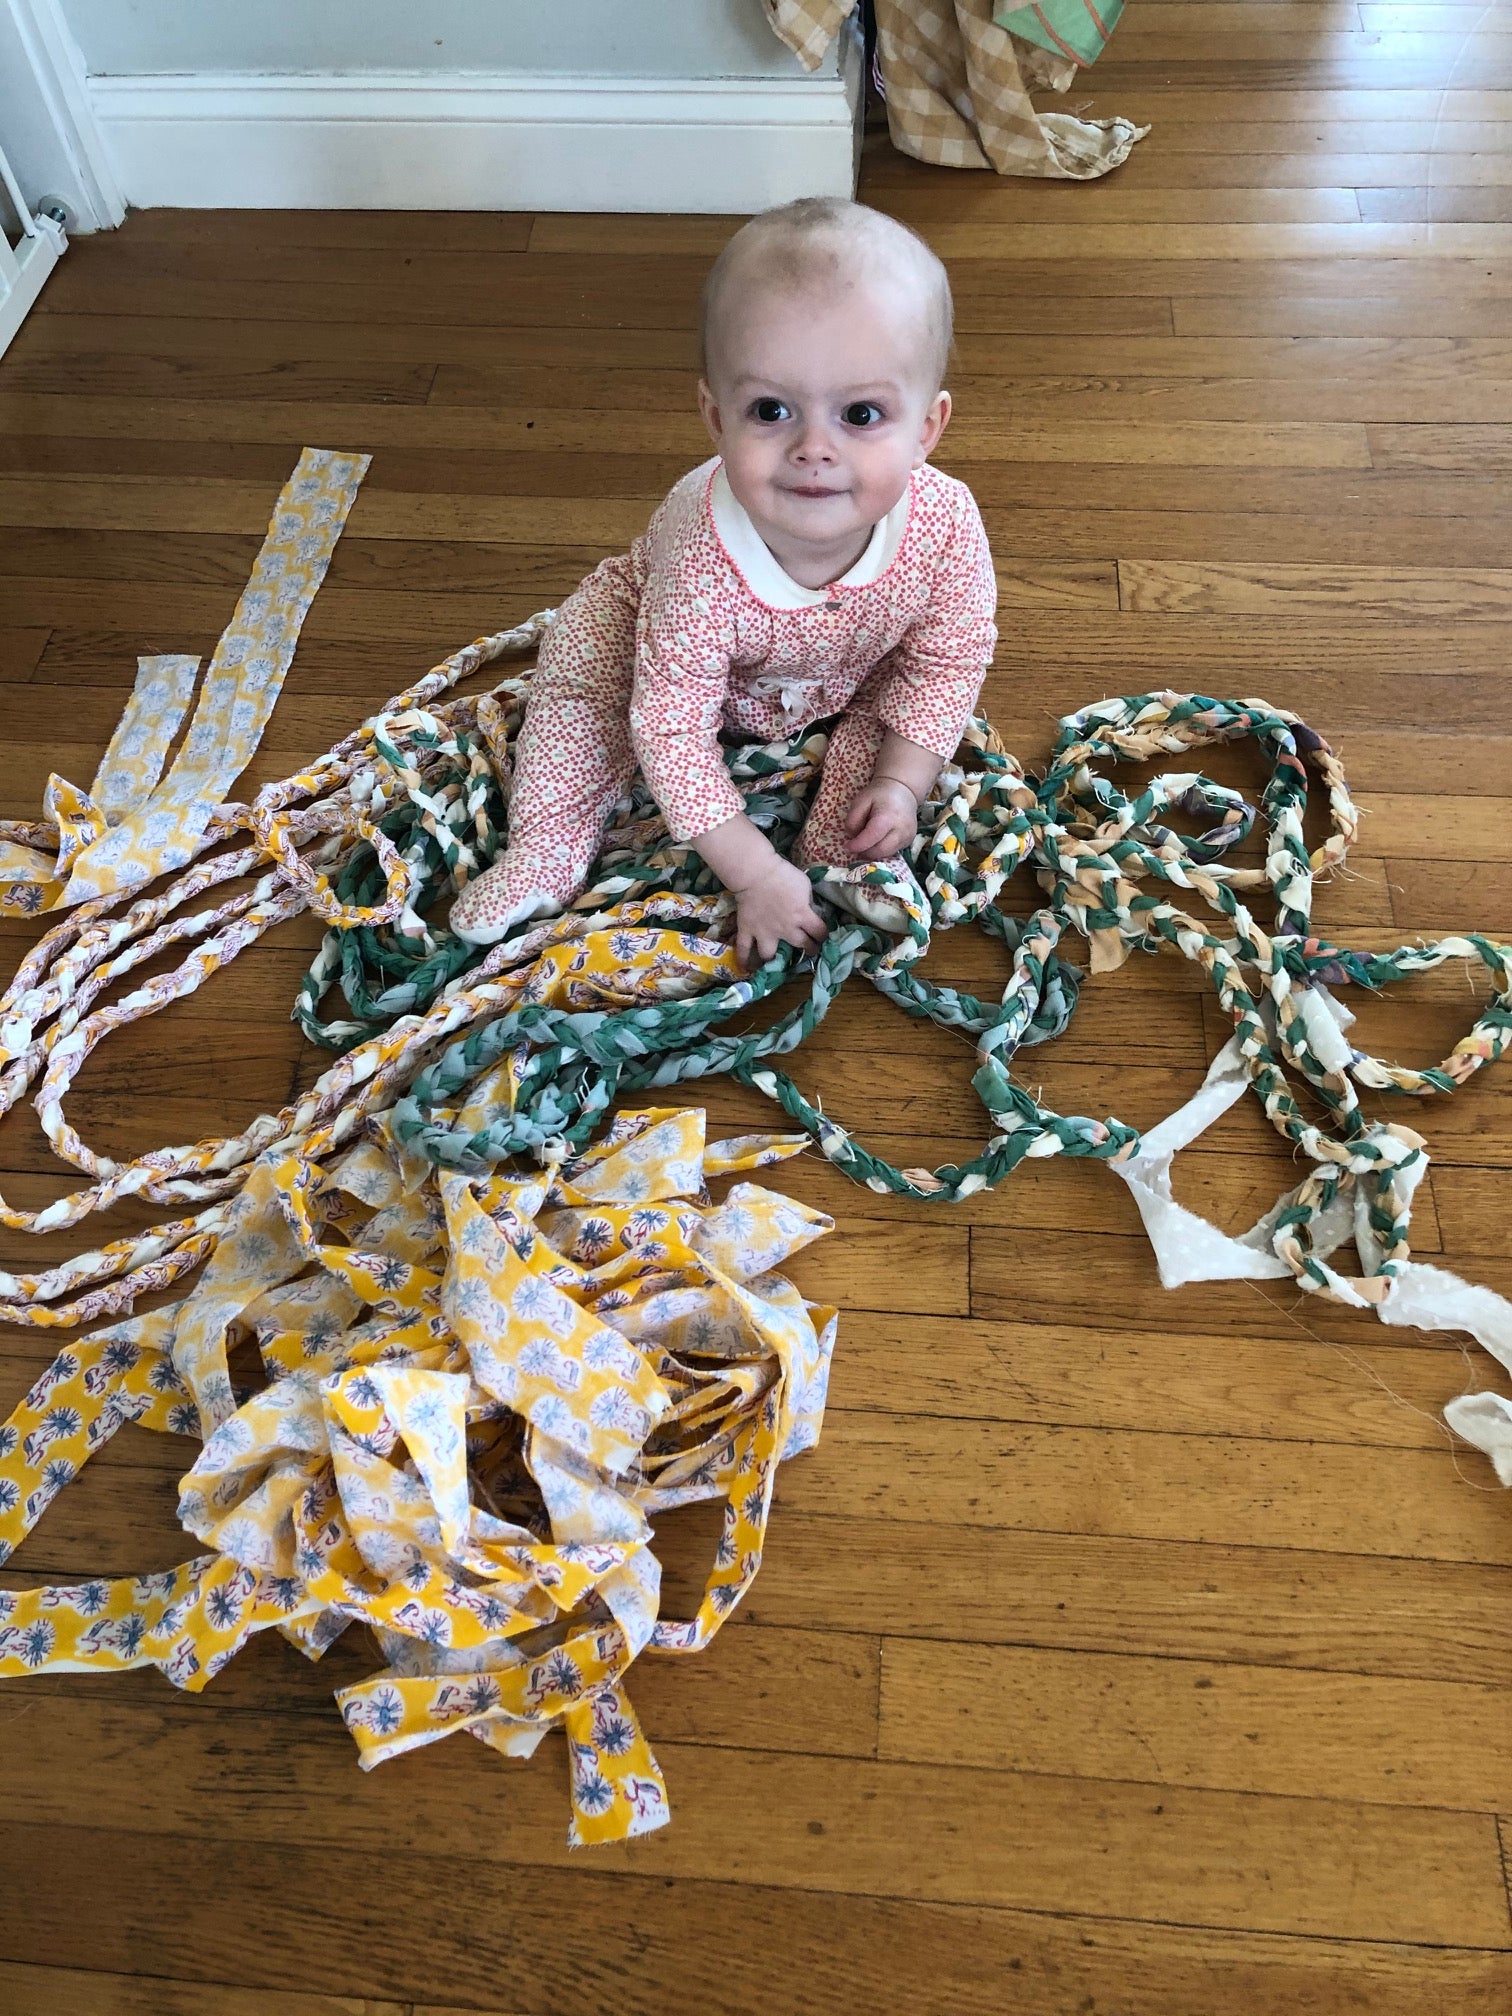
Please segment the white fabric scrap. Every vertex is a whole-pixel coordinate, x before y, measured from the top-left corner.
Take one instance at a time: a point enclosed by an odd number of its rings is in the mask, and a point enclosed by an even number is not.
[[[1237,1036],[1216,1055],[1201,1086],[1189,1101],[1143,1136],[1138,1154],[1111,1167],[1130,1189],[1153,1249],[1162,1285],[1170,1290],[1197,1281],[1290,1278],[1291,1271],[1272,1249],[1276,1219],[1297,1194],[1290,1191],[1246,1233],[1231,1236],[1178,1202],[1170,1177],[1174,1156],[1203,1133],[1242,1096],[1250,1082]],[[1387,1326],[1468,1333],[1507,1369],[1512,1371],[1512,1302],[1433,1264],[1402,1262],[1381,1304],[1368,1301],[1344,1277],[1325,1267],[1330,1286],[1348,1305],[1374,1309]],[[1446,1406],[1443,1416],[1453,1431],[1489,1456],[1501,1484],[1512,1488],[1512,1401],[1492,1391],[1458,1397]],[[1323,1263],[1353,1231],[1366,1275],[1379,1273],[1384,1253],[1369,1223],[1367,1201],[1357,1185],[1322,1212],[1313,1227],[1314,1256]],[[1351,1054],[1341,1032],[1353,1018],[1320,987],[1295,996],[1312,1049],[1328,1069]],[[1398,1172],[1398,1183],[1410,1197],[1427,1168],[1426,1155]]]

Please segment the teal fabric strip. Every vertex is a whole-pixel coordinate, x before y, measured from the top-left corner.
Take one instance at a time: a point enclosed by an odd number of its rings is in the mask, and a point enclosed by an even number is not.
[[[1035,4],[1004,7],[994,15],[997,25],[1031,43],[1083,65],[1091,65],[1102,52],[1122,12],[1125,0],[1058,0],[1035,0]]]

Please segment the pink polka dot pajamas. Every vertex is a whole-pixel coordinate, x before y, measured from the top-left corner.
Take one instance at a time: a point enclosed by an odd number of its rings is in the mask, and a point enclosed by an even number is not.
[[[995,578],[980,514],[967,486],[925,464],[848,574],[822,591],[803,588],[781,569],[732,493],[717,458],[688,473],[670,492],[628,554],[605,560],[567,600],[543,643],[517,748],[506,856],[459,897],[451,922],[464,936],[492,939],[529,917],[562,909],[584,888],[615,806],[639,766],[675,841],[694,842],[744,809],[723,759],[720,740],[775,741],[837,714],[820,782],[800,840],[800,861],[852,867],[844,817],[871,773],[888,728],[948,761],[973,711],[995,643]]]

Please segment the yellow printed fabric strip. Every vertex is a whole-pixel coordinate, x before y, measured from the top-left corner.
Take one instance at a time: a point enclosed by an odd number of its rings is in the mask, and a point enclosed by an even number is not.
[[[116,824],[129,809],[144,802],[156,788],[162,776],[170,746],[188,711],[200,665],[198,657],[172,654],[139,657],[136,682],[91,786],[89,797],[110,826]]]
[[[89,794],[56,775],[49,780],[42,824],[28,840],[13,826],[0,830],[0,914],[36,914],[122,893],[186,865],[201,851],[218,806],[254,754],[286,676],[306,613],[323,577],[371,458],[306,448],[276,503],[253,573],[210,662],[186,738],[164,777],[166,756],[187,709],[198,661],[181,655],[141,659],[136,685]]]
[[[713,1203],[706,1184],[794,1153],[791,1136],[706,1143],[701,1111],[622,1114],[594,1148],[538,1170],[466,1176],[420,1165],[381,1128],[344,1154],[272,1149],[252,1170],[191,1293],[65,1348],[0,1431],[0,1560],[6,1559],[91,1454],[127,1423],[204,1438],[180,1489],[179,1518],[205,1551],[165,1574],[0,1594],[0,1675],[155,1665],[178,1687],[201,1689],[254,1632],[274,1627],[314,1659],[356,1620],[374,1630],[384,1667],[337,1697],[364,1766],[463,1730],[506,1756],[525,1756],[557,1725],[567,1740],[574,1845],[625,1838],[666,1823],[667,1789],[623,1687],[637,1657],[699,1650],[736,1606],[759,1568],[778,1462],[814,1444],[822,1421],[835,1324],[775,1269],[831,1226],[823,1215],[747,1181]],[[703,1598],[691,1618],[664,1618],[651,1518],[707,1498],[724,1502],[724,1522]],[[240,1337],[257,1341],[265,1384],[246,1396],[233,1390],[228,1353]]]

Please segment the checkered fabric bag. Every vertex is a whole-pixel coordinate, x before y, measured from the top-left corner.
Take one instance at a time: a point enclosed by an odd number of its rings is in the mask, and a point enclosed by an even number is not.
[[[1060,51],[1015,36],[992,19],[993,0],[876,0],[878,49],[891,137],[898,150],[932,164],[1046,178],[1093,179],[1119,165],[1146,131],[1124,118],[1085,121],[1066,114],[1036,112],[1029,95],[1031,88],[1066,90],[1078,64]],[[816,68],[856,6],[856,0],[762,0],[773,29],[809,69]],[[1105,23],[1115,10],[1112,5],[1102,11]]]

